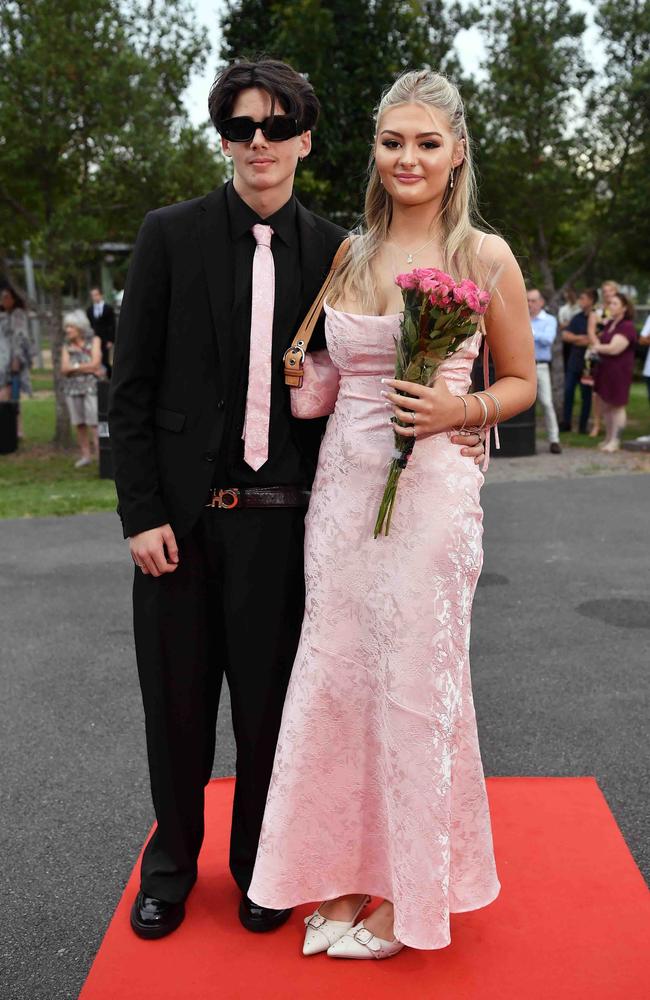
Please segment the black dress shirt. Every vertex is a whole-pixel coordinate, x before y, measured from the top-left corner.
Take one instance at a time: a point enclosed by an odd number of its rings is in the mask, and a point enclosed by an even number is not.
[[[234,288],[231,321],[230,369],[227,380],[227,405],[228,417],[214,481],[217,486],[307,485],[313,478],[314,452],[306,453],[295,431],[295,421],[291,416],[289,391],[284,382],[282,358],[291,341],[302,297],[300,244],[294,196],[271,217],[263,219],[242,200],[230,182],[225,191],[234,266]],[[251,228],[256,224],[268,225],[273,229],[271,244],[275,270],[275,293],[272,344],[272,364],[268,459],[256,472],[244,462],[244,443],[242,439],[248,384],[253,260],[256,244]]]
[[[584,368],[585,356],[587,347],[571,344],[570,343],[568,357],[568,370],[580,374]],[[588,328],[588,316],[583,310],[572,318],[567,328],[569,332],[579,335],[586,335]]]

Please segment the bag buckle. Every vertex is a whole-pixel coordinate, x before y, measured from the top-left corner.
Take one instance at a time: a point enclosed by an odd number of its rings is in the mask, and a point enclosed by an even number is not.
[[[295,345],[292,345],[285,353],[283,358],[284,366],[284,377],[286,385],[293,388],[301,388],[303,383],[304,373],[305,352],[302,340]]]
[[[206,506],[212,508],[226,509],[227,510],[237,507],[239,503],[240,491],[236,488],[230,488],[228,489],[213,489],[211,500]]]

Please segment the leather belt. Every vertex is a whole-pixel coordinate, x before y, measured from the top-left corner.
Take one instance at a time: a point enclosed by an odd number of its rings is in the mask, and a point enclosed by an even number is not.
[[[297,487],[285,486],[276,487],[218,488],[213,488],[205,507],[222,509],[271,508],[287,507],[298,508],[308,506],[311,491]]]

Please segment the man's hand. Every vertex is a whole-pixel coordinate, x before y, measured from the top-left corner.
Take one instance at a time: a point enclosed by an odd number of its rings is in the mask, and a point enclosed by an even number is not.
[[[171,525],[167,524],[132,536],[129,540],[130,553],[135,564],[146,575],[157,577],[163,574],[173,572],[178,567],[179,559],[178,550],[174,534]]]
[[[474,458],[474,464],[479,464],[483,460],[485,453],[485,431],[477,432],[454,432],[451,438],[452,443],[461,446],[461,455]]]

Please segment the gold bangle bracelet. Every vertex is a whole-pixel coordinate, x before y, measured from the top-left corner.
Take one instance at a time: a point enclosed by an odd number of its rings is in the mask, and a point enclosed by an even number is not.
[[[489,417],[487,404],[483,399],[480,393],[475,392],[473,396],[479,402],[483,412],[483,419],[481,423],[478,427],[478,430],[482,430],[487,423]]]
[[[500,420],[501,416],[501,406],[500,402],[496,396],[488,390],[484,390],[484,395],[488,396],[493,402],[495,407],[495,414],[493,424],[497,424]]]
[[[468,406],[467,399],[462,395],[457,395],[456,398],[460,399],[463,404],[464,408],[464,419],[462,424],[458,430],[459,432],[463,431],[466,427],[468,419]]]

